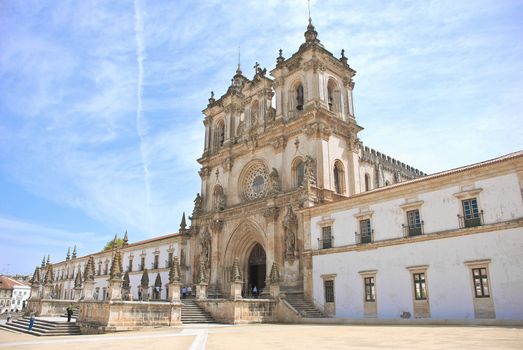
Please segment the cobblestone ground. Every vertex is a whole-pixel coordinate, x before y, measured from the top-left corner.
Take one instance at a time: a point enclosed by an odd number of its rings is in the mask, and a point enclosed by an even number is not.
[[[0,349],[32,350],[77,349],[109,350],[148,349],[187,349],[191,350],[208,349],[244,350],[265,349],[420,349],[428,350],[433,349],[523,349],[523,328],[505,327],[457,327],[429,326],[381,326],[285,325],[197,326],[174,328],[160,328],[140,331],[101,335],[62,337],[35,337],[28,335],[0,331]]]

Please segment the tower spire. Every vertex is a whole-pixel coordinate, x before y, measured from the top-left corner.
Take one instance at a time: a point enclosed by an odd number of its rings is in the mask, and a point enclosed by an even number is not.
[[[241,68],[241,46],[238,46],[238,61],[236,73],[239,74],[241,74],[242,73]]]

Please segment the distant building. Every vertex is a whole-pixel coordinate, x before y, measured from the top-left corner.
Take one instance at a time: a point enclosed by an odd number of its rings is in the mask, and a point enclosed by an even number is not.
[[[24,308],[26,303],[30,296],[31,289],[29,284],[22,282],[16,280],[10,277],[4,276],[0,276],[0,310],[2,313],[6,311],[10,311],[15,312],[20,311]]]

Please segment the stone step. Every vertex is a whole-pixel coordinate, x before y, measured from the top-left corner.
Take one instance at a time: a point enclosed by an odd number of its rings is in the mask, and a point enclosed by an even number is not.
[[[193,300],[189,300],[185,299],[187,300],[183,300],[183,304],[181,312],[181,320],[183,324],[196,323],[213,323],[215,322],[211,315],[203,309],[197,304]]]
[[[0,325],[0,328],[11,331],[30,334],[37,336],[57,336],[76,335],[80,335],[80,329],[75,323],[59,322],[50,321],[37,318],[33,326],[32,331],[28,331],[29,318],[25,317],[24,318],[16,320],[7,324]]]
[[[322,318],[326,316],[318,310],[313,304],[305,300],[303,293],[294,292],[286,294],[286,299],[303,317],[310,318]]]

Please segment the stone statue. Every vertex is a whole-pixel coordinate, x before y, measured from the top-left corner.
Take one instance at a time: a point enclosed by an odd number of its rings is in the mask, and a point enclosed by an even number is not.
[[[281,189],[280,182],[280,178],[278,172],[276,168],[272,168],[272,170],[270,174],[269,175],[270,194],[274,194],[279,193]]]
[[[202,214],[202,198],[198,192],[194,201],[194,208],[192,213],[192,217],[197,217]]]
[[[246,126],[245,127],[245,122],[242,120],[241,120],[237,128],[237,132],[236,135],[237,137],[241,137],[244,134]]]
[[[297,219],[296,215],[293,211],[291,206],[288,206],[286,214],[283,221],[283,227],[285,235],[285,254],[286,258],[293,259],[295,255],[296,245],[296,239]]]
[[[211,244],[211,238],[209,232],[205,230],[200,239],[200,250],[201,256],[200,260],[204,262],[206,267],[210,266]]]
[[[315,166],[315,162],[314,160],[311,156],[307,155],[304,163],[304,185],[307,192],[311,192],[311,187],[316,184]]]

